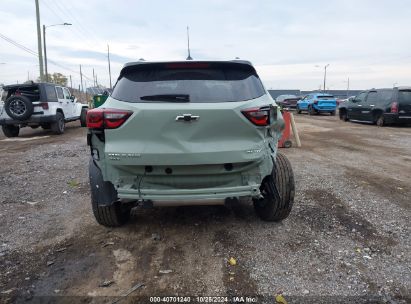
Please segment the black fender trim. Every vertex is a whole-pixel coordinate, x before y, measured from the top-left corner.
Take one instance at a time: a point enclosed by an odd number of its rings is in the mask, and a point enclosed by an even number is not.
[[[98,205],[105,206],[109,206],[113,204],[118,201],[118,194],[114,187],[112,183],[107,181],[104,181],[103,176],[100,169],[92,158],[90,158],[89,165],[89,177],[91,192],[91,197],[92,201],[97,203]]]

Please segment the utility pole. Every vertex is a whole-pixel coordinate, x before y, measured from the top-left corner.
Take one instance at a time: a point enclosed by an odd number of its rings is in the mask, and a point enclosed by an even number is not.
[[[107,45],[108,57],[108,63],[109,73],[110,85],[110,89],[112,89],[112,85],[111,72],[110,57],[109,45]]]
[[[44,82],[43,64],[42,48],[41,39],[40,19],[39,5],[39,1],[37,0],[35,0],[36,10],[37,28],[38,47],[39,68],[40,72],[40,80]]]
[[[74,87],[72,85],[72,75],[69,75],[70,81],[70,88]]]
[[[43,26],[43,41],[44,55],[44,59],[45,75],[45,81],[48,82],[48,73],[47,62],[46,45],[46,28],[44,24]]]
[[[348,76],[347,83],[347,95],[346,93],[347,97],[348,98],[349,91],[350,81],[349,77]]]
[[[83,87],[83,79],[82,74],[81,63],[80,66],[80,73],[81,87],[81,92],[84,92]]]
[[[95,74],[94,69],[93,67],[93,86],[96,86]]]
[[[98,86],[97,73],[95,77],[96,87],[98,87]]]
[[[85,80],[86,92],[85,90],[86,100],[85,100],[87,104],[88,102],[88,98],[87,89],[87,85]]]
[[[324,66],[324,81],[323,92],[325,92],[326,88],[326,75],[327,67],[330,65],[328,64]]]
[[[193,60],[190,54],[190,49],[189,34],[189,28],[187,25],[187,43],[188,51],[188,55],[186,59],[187,60]]]

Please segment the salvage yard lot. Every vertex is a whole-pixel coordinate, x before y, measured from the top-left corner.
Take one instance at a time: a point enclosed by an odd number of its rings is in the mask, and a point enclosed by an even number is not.
[[[122,228],[110,229],[97,225],[91,212],[88,183],[88,149],[85,138],[86,130],[75,123],[69,124],[64,135],[56,136],[40,129],[23,131],[18,141],[7,141],[0,133],[0,301],[12,301],[15,296],[28,299],[34,296],[54,295],[87,296],[118,296],[140,282],[145,285],[132,293],[136,296],[181,295],[273,295],[282,291],[285,298],[295,296],[348,296],[381,295],[385,300],[410,297],[411,283],[411,240],[410,236],[411,178],[411,127],[378,127],[364,124],[340,122],[336,117],[298,115],[296,119],[303,148],[280,149],[292,162],[296,181],[295,205],[289,218],[281,223],[267,223],[258,219],[250,203],[245,201],[230,207],[174,207],[134,211],[132,221]],[[237,260],[237,265],[231,266],[226,262],[231,256]],[[99,287],[106,280],[108,287]]]

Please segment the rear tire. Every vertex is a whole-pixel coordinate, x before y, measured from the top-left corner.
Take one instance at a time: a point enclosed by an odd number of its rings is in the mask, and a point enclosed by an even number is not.
[[[64,133],[65,129],[65,123],[63,114],[62,114],[59,112],[57,112],[56,115],[56,121],[51,124],[51,129],[55,134],[59,135]]]
[[[101,171],[97,166],[92,159],[90,159],[89,168],[89,176],[91,191],[91,201],[93,213],[96,220],[101,225],[109,227],[118,227],[124,225],[129,220],[131,213],[131,206],[123,204],[118,201],[117,191],[115,189],[112,183],[104,180]]]
[[[85,127],[87,126],[86,122],[87,110],[86,108],[82,108],[80,116],[80,121],[81,127]]]
[[[308,114],[311,115],[315,115],[316,114],[315,109],[311,106],[309,106],[308,109]]]
[[[131,214],[130,209],[125,208],[120,202],[116,202],[111,205],[107,206],[100,206],[96,201],[92,200],[92,208],[94,216],[97,222],[101,225],[108,227],[118,227],[124,225],[129,219]]]
[[[344,121],[348,121],[348,117],[346,112],[345,110],[343,111],[340,110],[339,114],[340,120]]]
[[[5,136],[9,138],[16,137],[18,137],[20,128],[19,126],[9,125],[2,125],[2,130]]]
[[[257,214],[262,220],[269,221],[280,221],[288,217],[291,211],[294,202],[295,186],[293,173],[291,165],[288,159],[282,153],[277,153],[276,162],[272,174],[266,177],[263,181],[260,190],[264,198],[254,200],[254,207]]]
[[[383,127],[385,124],[384,117],[382,113],[378,115],[375,121],[376,125],[380,127]]]

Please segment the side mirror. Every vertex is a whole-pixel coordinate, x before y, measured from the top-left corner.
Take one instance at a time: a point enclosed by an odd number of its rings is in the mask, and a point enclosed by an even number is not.
[[[75,100],[75,96],[73,95],[71,95],[70,98],[73,102]]]

